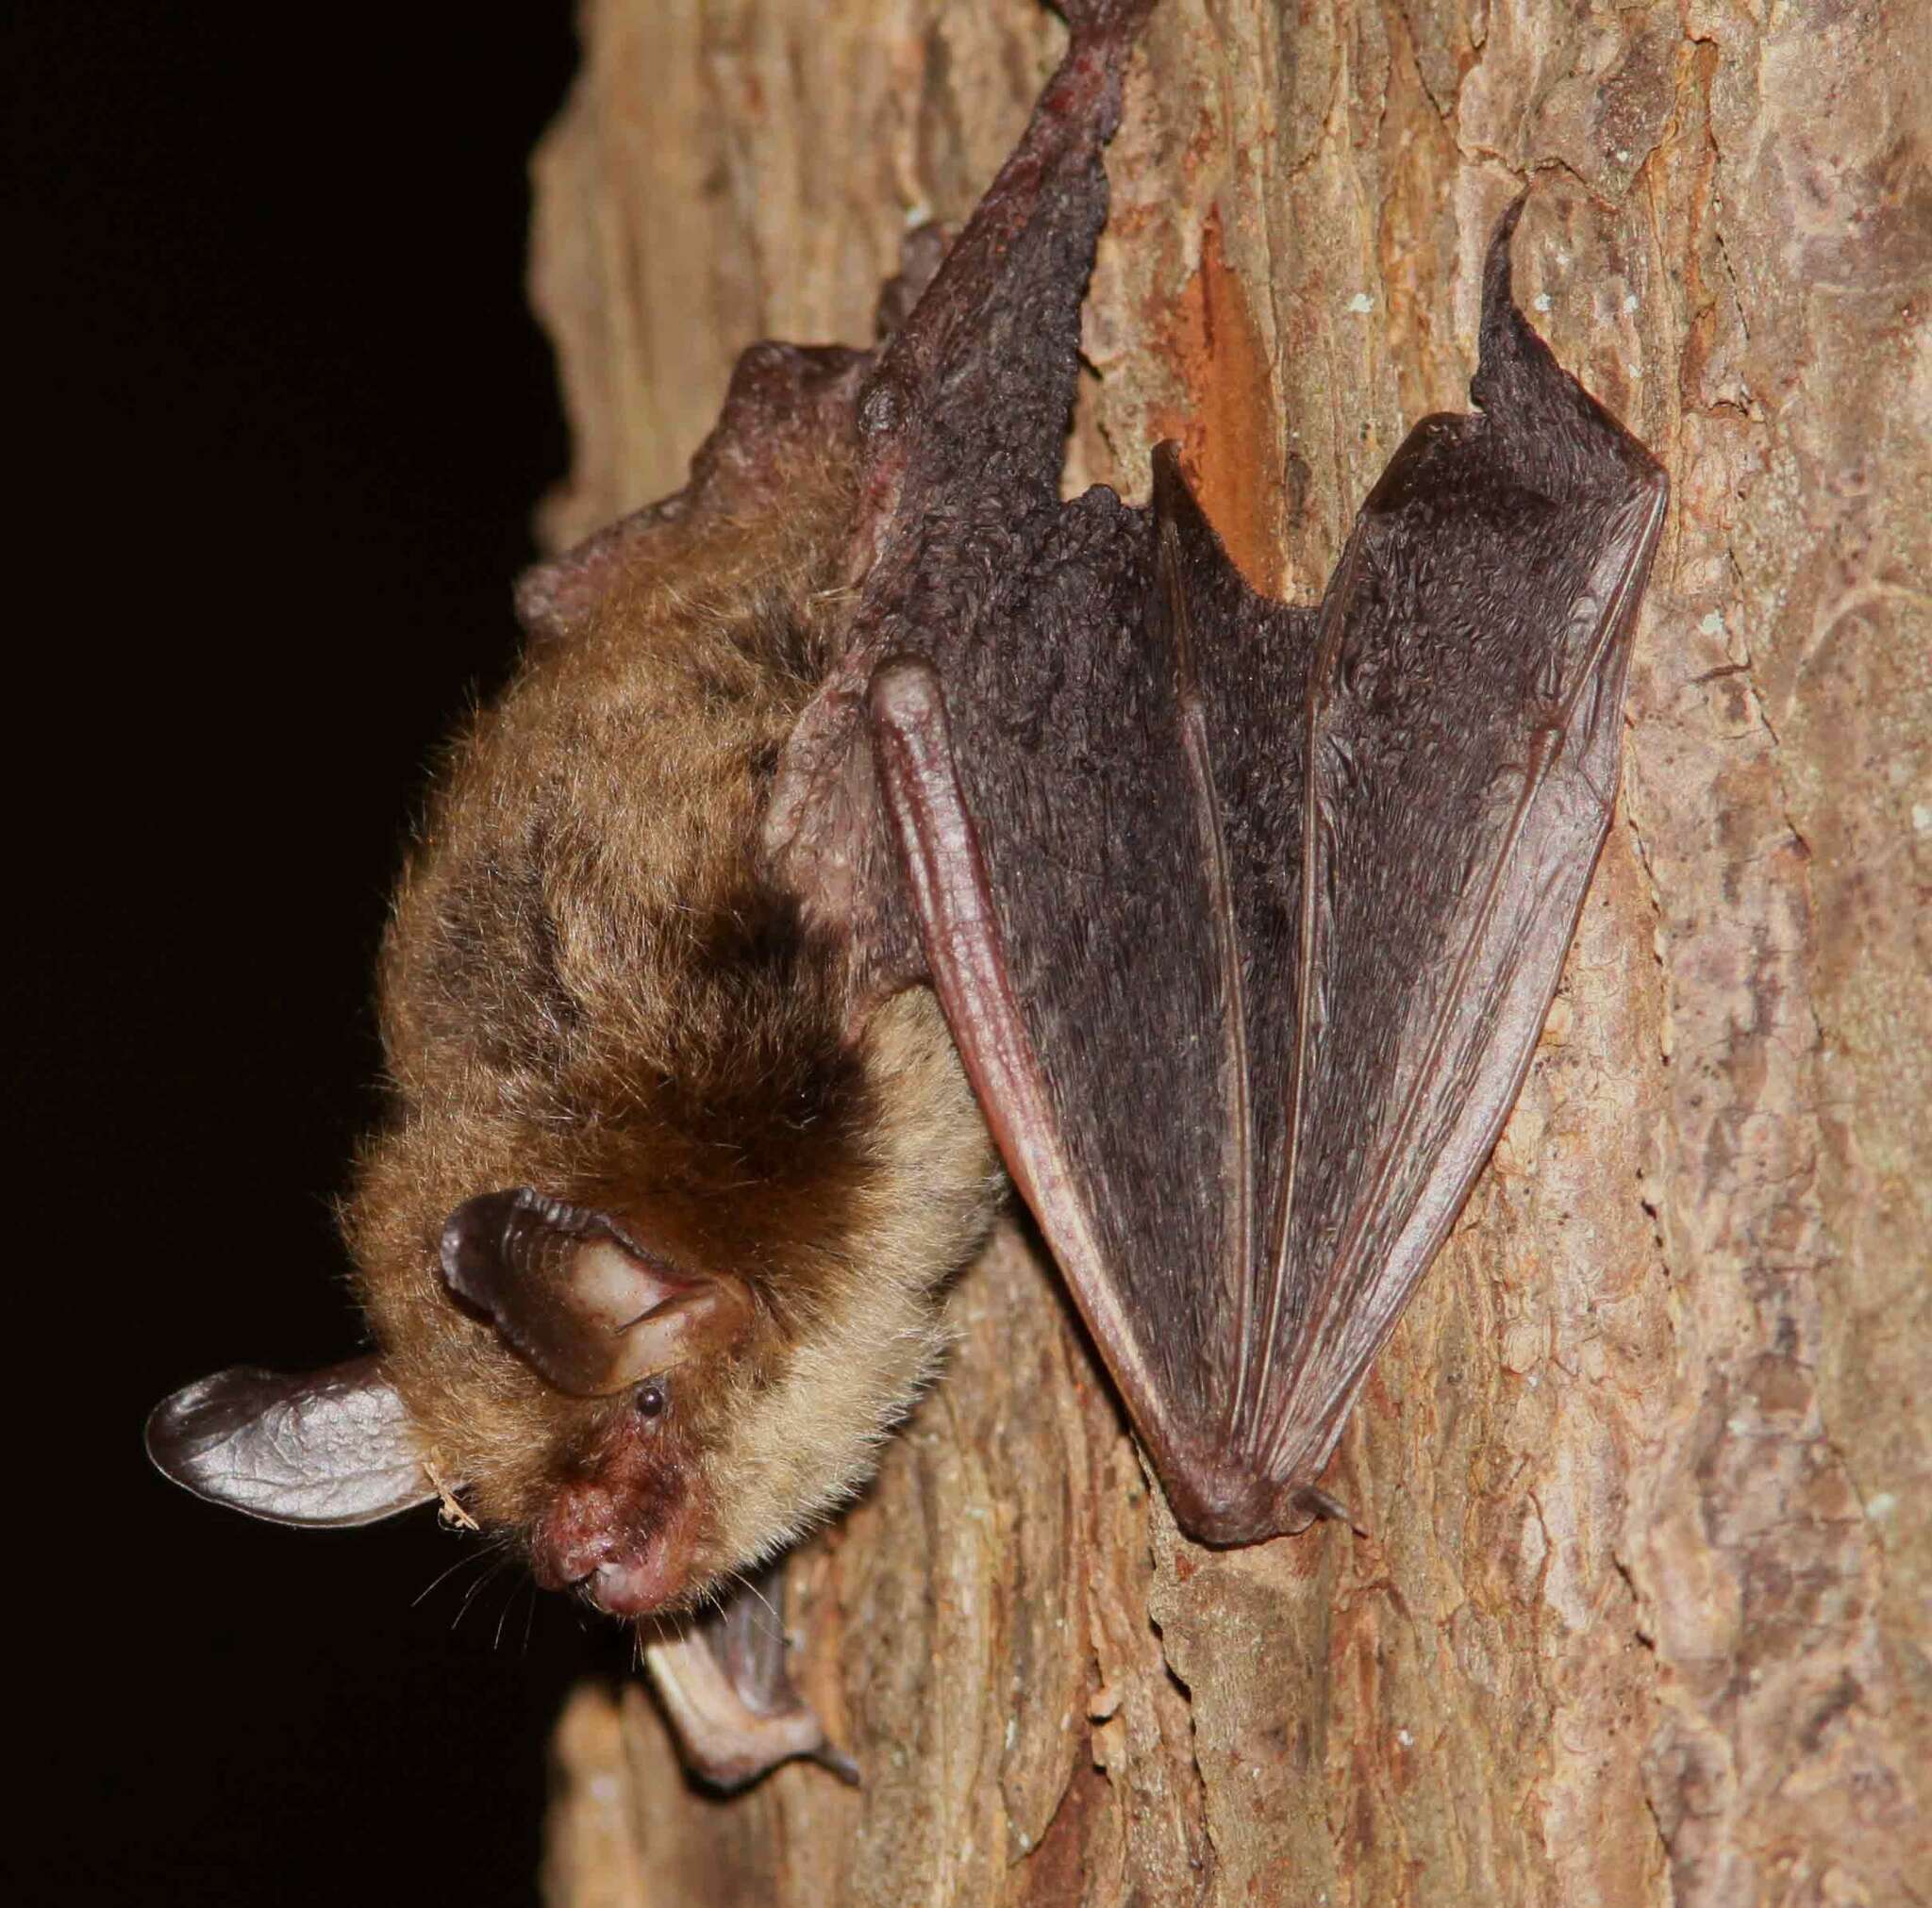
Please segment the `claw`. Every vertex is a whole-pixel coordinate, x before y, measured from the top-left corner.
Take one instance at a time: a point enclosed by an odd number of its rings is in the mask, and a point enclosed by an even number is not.
[[[1357,1537],[1369,1538],[1372,1535],[1337,1498],[1312,1485],[1303,1485],[1296,1494],[1296,1503],[1307,1510],[1313,1518],[1345,1524]]]

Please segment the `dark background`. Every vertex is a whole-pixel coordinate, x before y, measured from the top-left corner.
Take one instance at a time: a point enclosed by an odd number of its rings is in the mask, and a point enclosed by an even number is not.
[[[132,6],[35,0],[9,27],[13,188],[9,465],[28,498],[8,512],[12,935],[25,964],[8,1278],[13,1470],[8,1733],[29,1780],[8,1783],[10,1900],[193,1902],[534,1901],[547,1728],[573,1677],[621,1672],[628,1646],[507,1569],[469,1598],[484,1559],[424,1513],[359,1534],[287,1533],[201,1505],[146,1469],[140,1425],[160,1395],[225,1363],[301,1369],[346,1356],[359,1343],[331,1205],[376,1099],[370,972],[391,879],[438,739],[514,654],[508,579],[529,556],[529,511],[567,460],[548,350],[523,303],[529,148],[562,99],[575,55],[569,8]]]

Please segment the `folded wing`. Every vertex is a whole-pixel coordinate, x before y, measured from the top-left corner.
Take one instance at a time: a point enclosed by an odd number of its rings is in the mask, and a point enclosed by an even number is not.
[[[1508,296],[1509,211],[1488,256],[1476,415],[1427,419],[1414,430],[1366,503],[1319,613],[1271,604],[1245,589],[1164,449],[1148,513],[1096,491],[1054,514],[960,624],[924,615],[872,679],[872,746],[934,982],[1013,1177],[1041,1223],[1187,1527],[1210,1539],[1244,1540],[1304,1523],[1350,1402],[1486,1158],[1526,1070],[1612,811],[1628,639],[1665,501],[1661,471],[1553,360]]]

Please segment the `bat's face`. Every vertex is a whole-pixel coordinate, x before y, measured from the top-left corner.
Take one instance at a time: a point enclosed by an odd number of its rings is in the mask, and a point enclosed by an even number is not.
[[[707,1529],[690,1438],[680,1437],[672,1413],[674,1386],[669,1378],[646,1380],[610,1419],[585,1468],[561,1482],[528,1533],[533,1573],[544,1588],[579,1588],[595,1606],[619,1617],[642,1615],[684,1595],[702,1571],[699,1562],[700,1540]]]
[[[525,1186],[473,1196],[444,1217],[429,1251],[365,1269],[365,1286],[385,1343],[384,1370],[402,1396],[438,1477],[454,1484],[485,1521],[517,1535],[542,1586],[576,1590],[608,1614],[629,1618],[675,1603],[732,1565],[745,1536],[718,1514],[716,1470],[738,1397],[757,1372],[782,1387],[786,1351],[768,1307],[760,1309],[744,1279],[671,1256],[646,1204],[632,1198],[624,1213],[576,1204]]]
[[[742,1129],[729,1149],[615,1098],[578,1102],[565,1119],[552,1103],[536,1118],[499,1089],[486,1104],[445,1098],[389,1132],[367,1156],[349,1227],[382,1364],[432,1471],[484,1524],[515,1535],[542,1585],[575,1590],[609,1614],[627,1618],[693,1601],[715,1582],[773,1552],[847,1497],[871,1470],[879,1440],[929,1375],[944,1338],[933,1287],[982,1236],[997,1185],[982,1124],[929,995],[894,1001],[813,1089],[817,1111],[769,1149]]]

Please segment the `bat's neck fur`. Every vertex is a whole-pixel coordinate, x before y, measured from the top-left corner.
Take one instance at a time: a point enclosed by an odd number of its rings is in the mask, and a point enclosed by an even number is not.
[[[832,571],[851,501],[841,471],[794,487],[782,520],[699,524],[624,577],[585,626],[534,655],[511,690],[461,741],[411,861],[384,955],[381,1000],[394,1113],[366,1158],[350,1218],[365,1299],[397,1385],[443,1475],[468,1484],[485,1518],[527,1526],[560,1475],[589,1463],[625,1402],[569,1400],[547,1387],[442,1289],[436,1245],[445,1214],[477,1193],[517,1185],[620,1215],[653,1247],[686,1266],[736,1273],[755,1293],[755,1325],[736,1354],[672,1385],[678,1433],[711,1524],[700,1558],[710,1572],[770,1551],[868,1475],[877,1441],[926,1378],[941,1342],[934,1278],[957,1269],[983,1239],[998,1185],[984,1129],[931,996],[920,991],[887,1004],[853,1039],[842,955],[812,940],[760,871],[759,830],[774,763],[821,671]]]

